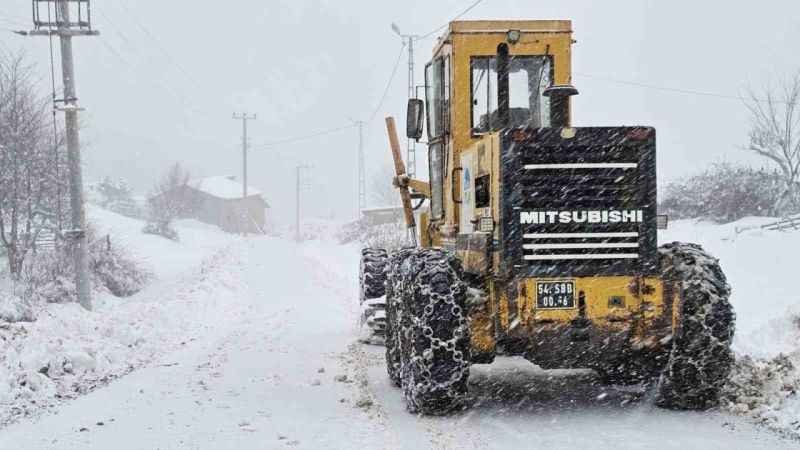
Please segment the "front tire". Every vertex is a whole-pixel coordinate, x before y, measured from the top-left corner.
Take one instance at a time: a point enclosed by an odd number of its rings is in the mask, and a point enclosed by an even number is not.
[[[459,260],[453,255],[438,249],[416,249],[404,251],[392,264],[391,311],[393,327],[393,339],[397,339],[400,356],[400,380],[409,412],[431,415],[446,414],[463,405],[466,398],[470,363],[470,339],[468,317],[466,309],[466,286],[462,279],[463,274]],[[387,363],[391,360],[387,346]]]
[[[385,292],[386,270],[388,259],[387,251],[383,249],[365,248],[362,252],[359,274],[359,297],[361,311],[360,320],[360,325],[364,334],[361,339],[363,342],[379,344],[383,342],[386,328],[385,305]]]
[[[706,409],[718,405],[720,393],[730,374],[735,359],[731,347],[735,325],[735,314],[729,301],[730,288],[717,260],[708,254],[699,245],[674,242],[660,247],[664,280],[678,280],[681,293],[679,322],[674,332],[673,344],[668,362],[661,375],[657,390],[656,403],[659,407],[674,409]]]

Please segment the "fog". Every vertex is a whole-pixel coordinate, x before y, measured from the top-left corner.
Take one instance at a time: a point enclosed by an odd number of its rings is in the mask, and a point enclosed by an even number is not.
[[[311,164],[306,213],[313,216],[355,217],[357,129],[350,128],[322,136],[274,146],[265,144],[350,125],[351,120],[368,120],[380,101],[402,44],[389,25],[395,21],[404,33],[425,34],[441,26],[474,2],[470,0],[370,2],[355,1],[241,0],[227,2],[98,0],[92,2],[94,27],[103,35],[76,39],[77,90],[82,106],[84,157],[87,182],[106,176],[126,178],[142,195],[153,185],[156,176],[172,162],[183,162],[195,176],[241,174],[240,122],[232,119],[233,112],[259,115],[250,125],[250,184],[264,191],[276,222],[288,222],[294,217],[294,166],[302,163]],[[762,161],[742,150],[747,140],[748,114],[738,97],[749,86],[759,87],[798,69],[793,45],[800,40],[800,3],[785,1],[739,2],[674,0],[629,2],[485,0],[463,18],[572,19],[576,42],[573,55],[574,83],[581,93],[573,102],[573,119],[576,126],[642,124],[658,128],[660,182],[691,174],[716,161],[738,161],[762,166]],[[0,9],[1,47],[10,51],[24,50],[39,66],[44,91],[50,84],[47,38],[14,36],[7,30],[30,29],[30,1],[4,0]],[[395,114],[403,128],[406,94],[405,55],[376,118],[365,127],[368,176],[390,161],[382,117]],[[436,39],[417,42],[417,80]],[[423,146],[417,160],[421,172],[426,160]]]

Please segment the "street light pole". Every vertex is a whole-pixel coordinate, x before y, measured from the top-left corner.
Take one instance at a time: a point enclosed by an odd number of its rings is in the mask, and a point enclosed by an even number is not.
[[[415,77],[414,73],[415,69],[414,62],[414,41],[420,38],[418,35],[408,34],[403,34],[398,26],[394,23],[391,24],[392,29],[406,44],[408,48],[408,98],[415,98],[416,94]],[[407,156],[406,154],[407,175],[411,178],[416,178],[416,141],[413,139],[407,139]]]

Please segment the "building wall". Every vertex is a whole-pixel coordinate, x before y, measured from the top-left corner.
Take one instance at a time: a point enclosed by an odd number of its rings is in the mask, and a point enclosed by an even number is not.
[[[218,199],[214,199],[214,209],[219,211],[219,222],[220,226],[223,230],[235,233],[247,232],[252,233],[262,233],[264,229],[266,217],[266,206],[263,200],[255,196],[244,199],[222,200]]]
[[[266,214],[266,202],[258,196],[251,196],[245,199],[221,199],[188,187],[182,194],[191,206],[186,215],[187,217],[194,218],[202,222],[218,226],[224,231],[232,233],[261,233],[265,232]]]

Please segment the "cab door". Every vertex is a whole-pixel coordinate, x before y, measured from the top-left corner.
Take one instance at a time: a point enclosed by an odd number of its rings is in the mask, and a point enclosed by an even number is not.
[[[452,185],[453,179],[448,169],[454,167],[452,160],[452,151],[449,140],[450,82],[450,71],[449,56],[445,55],[436,58],[426,65],[425,77],[426,110],[428,137],[428,167],[431,190],[430,207],[430,220],[446,235],[447,226],[453,213],[452,189],[446,189]],[[439,235],[439,239],[434,239],[434,245],[441,246],[449,246],[446,238],[443,242]]]

